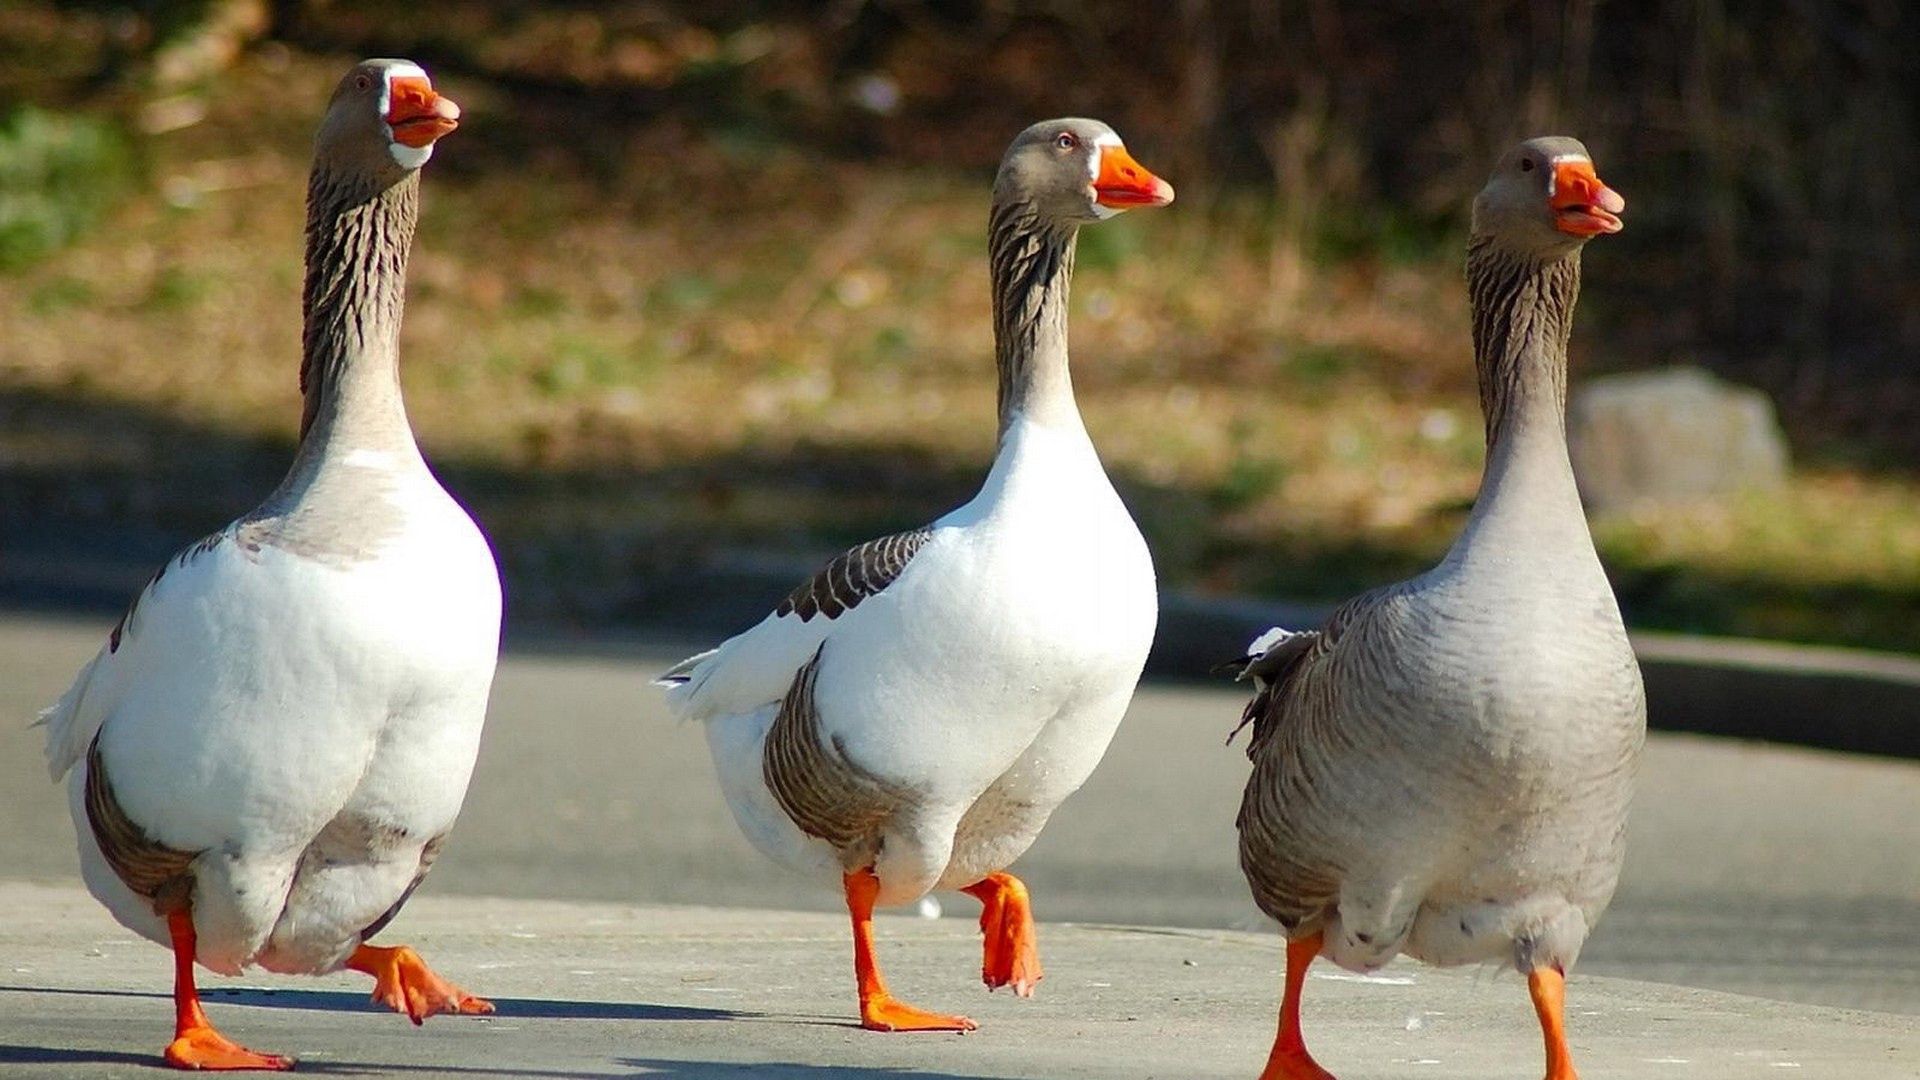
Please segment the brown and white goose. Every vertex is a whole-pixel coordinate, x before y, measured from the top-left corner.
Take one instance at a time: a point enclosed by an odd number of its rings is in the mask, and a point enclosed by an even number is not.
[[[85,883],[123,925],[174,950],[176,1035],[164,1056],[173,1067],[197,1069],[289,1069],[291,1059],[241,1048],[214,1030],[198,1002],[193,963],[230,975],[252,964],[285,973],[325,973],[348,967],[375,977],[375,998],[419,1021],[438,1011],[489,1012],[493,1007],[436,977],[410,948],[366,944],[406,902],[452,826],[473,768],[498,647],[501,591],[490,548],[468,515],[438,484],[418,451],[401,400],[397,355],[406,268],[418,210],[419,170],[460,114],[414,63],[370,59],[340,81],[317,137],[308,197],[301,444],[287,478],[259,507],[166,562],[60,701],[42,715],[53,777],[67,775]]]
[[[999,450],[982,488],[972,500],[921,529],[862,544],[833,561],[760,623],[661,677],[675,712],[704,722],[721,786],[742,830],[765,854],[843,891],[853,924],[857,989],[863,1026],[878,1030],[965,1030],[971,1020],[913,1008],[888,994],[874,957],[870,916],[876,904],[906,904],[935,888],[967,891],[983,902],[984,982],[1027,995],[1041,976],[1027,889],[1005,869],[1029,847],[1055,808],[1087,779],[1104,754],[1135,688],[1157,621],[1154,575],[1145,543],[1101,466],[1074,402],[1067,353],[1068,294],[1078,229],[1125,209],[1170,203],[1173,189],[1133,161],[1112,129],[1096,120],[1062,119],[1034,125],[1012,142],[995,182],[988,236],[999,380]]]
[[[1263,1080],[1330,1080],[1303,1042],[1298,1005],[1307,967],[1318,954],[1352,970],[1371,970],[1402,952],[1432,964],[1509,963],[1525,974],[1545,1037],[1548,1080],[1574,1080],[1562,1022],[1563,979],[1614,890],[1622,859],[1626,814],[1646,721],[1640,673],[1583,517],[1565,442],[1566,351],[1586,240],[1619,230],[1623,199],[1599,181],[1584,145],[1571,138],[1537,138],[1509,151],[1475,201],[1467,267],[1477,370],[1489,445],[1481,494],[1461,537],[1437,568],[1349,601],[1317,632],[1270,631],[1252,644],[1244,672],[1258,687],[1242,723],[1252,723],[1250,775],[1238,820],[1241,864],[1259,907],[1281,923],[1289,940],[1279,1027]]]

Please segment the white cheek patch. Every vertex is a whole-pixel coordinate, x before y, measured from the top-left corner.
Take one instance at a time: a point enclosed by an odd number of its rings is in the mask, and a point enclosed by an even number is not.
[[[389,148],[391,155],[403,169],[418,169],[430,159],[433,151],[433,144],[418,148],[410,147],[396,141],[390,141]]]
[[[400,61],[392,64],[386,69],[377,106],[383,125],[391,107],[391,80],[395,78],[427,78],[426,72],[417,65],[410,62]],[[405,169],[418,169],[432,157],[433,144],[418,148],[406,146],[395,139],[392,127],[388,125],[389,151],[398,164]]]

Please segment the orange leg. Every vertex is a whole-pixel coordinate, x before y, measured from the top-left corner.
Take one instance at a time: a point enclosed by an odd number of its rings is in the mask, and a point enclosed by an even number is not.
[[[345,966],[375,977],[376,983],[372,999],[405,1014],[417,1025],[436,1013],[490,1014],[495,1010],[491,1002],[471,995],[433,973],[415,951],[408,946],[384,947],[361,944],[351,955]]]
[[[1300,1026],[1300,997],[1308,968],[1321,949],[1323,936],[1316,934],[1288,943],[1283,997],[1281,1002],[1277,1035],[1260,1080],[1334,1080],[1333,1076],[1314,1061],[1305,1045]]]
[[[176,1035],[163,1054],[169,1066],[179,1069],[204,1070],[290,1070],[294,1064],[293,1059],[279,1055],[258,1053],[239,1046],[215,1030],[203,1012],[194,977],[194,964],[198,949],[190,910],[182,909],[168,915],[168,923],[175,959]]]
[[[980,923],[984,941],[983,980],[990,990],[1010,985],[1018,997],[1030,997],[1043,974],[1037,951],[1037,940],[1028,892],[1023,882],[1007,873],[997,872],[963,890],[983,902]]]
[[[855,969],[863,1028],[879,1031],[972,1031],[978,1026],[966,1017],[928,1012],[897,1001],[888,992],[875,961],[871,917],[880,884],[871,869],[863,869],[843,876],[844,891],[853,929]]]
[[[1564,972],[1557,967],[1535,968],[1528,976],[1529,989],[1544,1036],[1546,1055],[1546,1080],[1578,1080],[1566,1039],[1564,1021]]]

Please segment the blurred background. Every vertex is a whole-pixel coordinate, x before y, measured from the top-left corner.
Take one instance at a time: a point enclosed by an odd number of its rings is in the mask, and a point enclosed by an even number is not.
[[[1068,113],[1108,119],[1180,200],[1082,233],[1073,328],[1077,386],[1088,425],[1153,546],[1164,583],[1187,593],[1331,600],[1431,564],[1458,531],[1478,483],[1481,443],[1461,277],[1466,207],[1500,149],[1525,134],[1577,134],[1629,203],[1625,233],[1590,245],[1575,357],[1574,427],[1602,554],[1633,626],[1920,651],[1920,201],[1920,11],[1898,0],[1392,3],[841,0],[825,3],[209,0],[177,3],[8,1],[0,7],[0,602],[119,607],[163,555],[255,504],[285,471],[296,430],[302,206],[311,135],[338,75],[364,54],[415,58],[467,112],[428,170],[402,353],[408,403],[427,455],[495,540],[516,625],[595,631],[689,617],[735,628],[844,543],[926,520],[970,495],[993,451],[993,373],[983,250],[988,183],[1004,145],[1030,121]]]

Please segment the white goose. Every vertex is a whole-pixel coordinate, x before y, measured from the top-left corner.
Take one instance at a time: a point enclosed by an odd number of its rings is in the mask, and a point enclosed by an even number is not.
[[[1489,446],[1481,492],[1462,536],[1434,570],[1351,599],[1317,632],[1270,631],[1251,645],[1245,671],[1259,688],[1243,719],[1255,726],[1248,753],[1254,762],[1239,815],[1240,861],[1258,906],[1281,923],[1289,940],[1279,1026],[1262,1080],[1332,1080],[1308,1052],[1300,1029],[1300,996],[1308,967],[1320,953],[1345,968],[1369,971],[1402,952],[1432,964],[1509,963],[1526,976],[1544,1038],[1548,1080],[1576,1080],[1563,1023],[1564,978],[1613,893],[1622,862],[1627,810],[1646,721],[1641,675],[1582,513],[1564,437],[1566,348],[1579,286],[1581,249],[1591,237],[1618,231],[1625,200],[1599,181],[1585,147],[1573,138],[1530,139],[1507,153],[1474,203],[1467,268],[1476,364]]]
[[[252,964],[286,973],[322,973],[349,967],[376,978],[375,998],[419,1021],[437,1011],[488,1012],[493,1007],[436,977],[410,949],[365,944],[399,909],[426,871],[457,815],[473,767],[498,646],[501,591],[490,548],[468,515],[437,483],[418,451],[401,402],[397,347],[421,167],[460,114],[410,61],[368,60],[341,80],[318,134],[308,197],[302,441],[287,479],[261,506],[166,562],[61,700],[43,714],[51,774],[67,775],[85,882],[123,925],[175,951],[176,1036],[164,1056],[175,1068],[289,1069],[291,1059],[241,1048],[211,1027],[197,999],[193,962],[230,975]]]
[[[984,982],[1027,996],[1041,976],[1027,892],[1005,868],[1027,849],[1054,809],[1086,780],[1105,752],[1136,685],[1157,621],[1154,576],[1145,543],[1103,470],[1073,400],[1067,356],[1068,290],[1078,227],[1132,207],[1166,205],[1173,189],[1133,162],[1112,130],[1095,120],[1065,119],[1034,125],[1014,140],[997,174],[990,224],[990,254],[999,378],[1000,449],[979,495],[926,528],[865,543],[837,558],[757,626],[676,667],[661,679],[678,714],[704,721],[722,789],[743,831],[766,855],[843,889],[854,928],[856,978],[863,1026],[877,1030],[967,1030],[972,1021],[913,1008],[889,996],[874,960],[870,921],[875,904],[905,904],[934,889],[962,889],[983,901]]]

